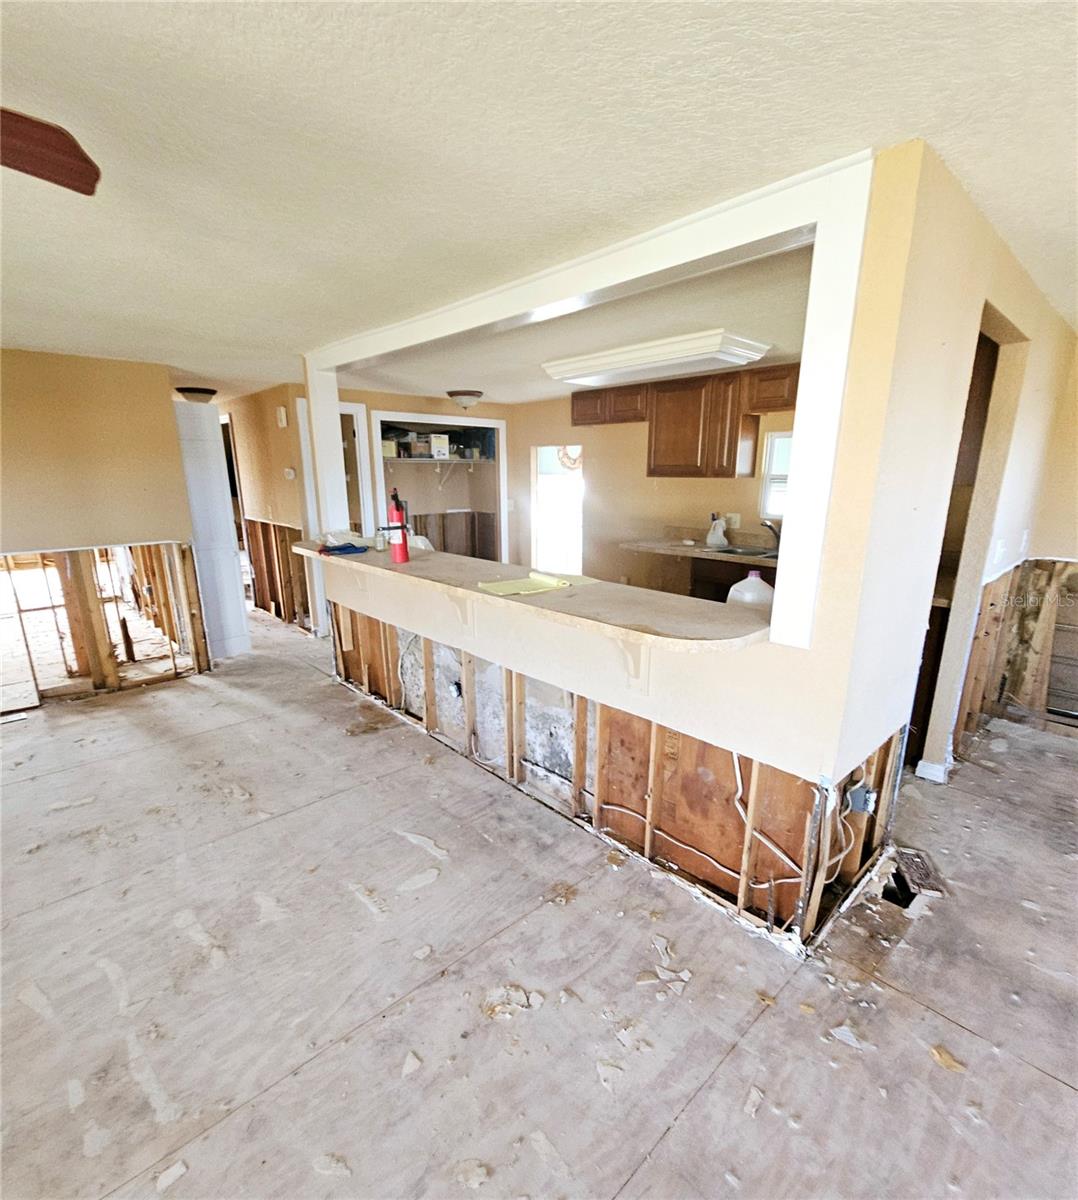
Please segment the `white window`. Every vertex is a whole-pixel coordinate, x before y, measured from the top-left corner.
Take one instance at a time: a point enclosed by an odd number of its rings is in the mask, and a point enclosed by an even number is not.
[[[792,432],[769,433],[766,438],[760,508],[763,519],[779,520],[784,519],[790,458],[793,436]]]

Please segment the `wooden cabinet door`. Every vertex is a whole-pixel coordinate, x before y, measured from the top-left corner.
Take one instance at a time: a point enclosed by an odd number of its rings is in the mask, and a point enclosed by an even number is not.
[[[789,364],[744,372],[744,411],[748,413],[760,413],[787,410],[795,408],[799,368],[799,364]]]
[[[707,475],[719,477],[733,477],[737,474],[741,412],[740,393],[741,377],[738,373],[713,376],[710,381],[708,434]]]
[[[602,389],[573,393],[571,397],[571,421],[573,425],[591,425],[603,423],[605,419],[606,405],[606,391]]]
[[[638,384],[607,389],[605,393],[606,399],[605,421],[609,423],[617,423],[642,421],[647,419],[647,384]]]
[[[648,476],[704,476],[708,474],[711,395],[710,376],[653,383],[648,386]]]

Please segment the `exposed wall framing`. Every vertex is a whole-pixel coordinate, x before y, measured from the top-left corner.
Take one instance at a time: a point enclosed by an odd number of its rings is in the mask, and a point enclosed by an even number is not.
[[[1028,560],[984,587],[954,733],[954,753],[960,757],[985,718],[997,716],[1067,733],[1078,729],[1078,564],[1048,560]]]
[[[590,822],[598,831],[698,886],[752,924],[793,932],[803,943],[865,872],[887,840],[901,760],[901,733],[897,733],[847,778],[832,787],[823,787],[644,719],[577,696],[333,604],[333,626],[339,676],[363,691],[406,713],[439,739],[566,815]]]
[[[3,710],[34,706],[42,698],[74,696],[158,682],[210,667],[193,556],[190,547],[176,542],[80,549],[3,558],[4,671]]]
[[[303,538],[302,531],[293,527],[245,518],[244,525],[246,545],[251,567],[255,606],[288,623],[296,624],[305,629],[311,629],[311,617],[303,562],[292,551],[292,546]]]

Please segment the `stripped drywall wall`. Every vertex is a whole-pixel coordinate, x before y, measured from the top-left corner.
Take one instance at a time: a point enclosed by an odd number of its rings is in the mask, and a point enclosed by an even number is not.
[[[4,349],[0,363],[3,420],[0,447],[2,458],[2,550],[11,552],[164,541],[191,541],[191,522],[168,367],[160,365]]]

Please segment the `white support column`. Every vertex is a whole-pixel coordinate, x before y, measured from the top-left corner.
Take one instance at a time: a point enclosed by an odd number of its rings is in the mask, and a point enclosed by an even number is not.
[[[304,534],[308,539],[323,532],[349,529],[349,514],[340,418],[340,402],[336,370],[316,368],[305,358],[307,396],[305,405],[298,405],[306,496]],[[308,581],[314,630],[320,636],[328,636],[330,629],[327,618],[322,564],[309,560]]]
[[[177,400],[174,404],[193,527],[193,544],[205,629],[212,660],[249,652],[251,645],[222,436],[219,409],[214,405]]]

